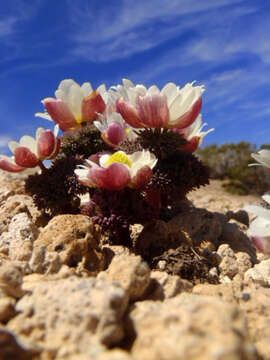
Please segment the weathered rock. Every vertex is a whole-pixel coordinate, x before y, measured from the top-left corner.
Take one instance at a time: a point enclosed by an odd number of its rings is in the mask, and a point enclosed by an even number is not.
[[[132,360],[133,358],[130,354],[122,350],[118,349],[112,349],[114,350],[104,352],[99,355],[95,360]]]
[[[39,231],[32,221],[30,217],[27,213],[23,212],[16,215],[12,218],[8,228],[8,232],[4,232],[0,237],[0,251],[8,255],[11,260],[28,261],[30,258],[32,253],[33,243],[36,239],[38,237]]]
[[[160,360],[158,359],[175,360],[187,360],[216,360],[220,359],[249,360],[254,360],[259,359],[256,353],[255,347],[250,343],[245,318],[235,305],[232,305],[211,297],[206,297],[183,293],[176,297],[168,300],[164,303],[149,301],[139,302],[135,303],[129,315],[133,328],[130,329],[130,336],[137,334],[131,349],[132,355],[135,359]]]
[[[4,296],[8,296],[16,298],[19,298],[24,295],[24,291],[21,288],[23,277],[23,273],[21,269],[13,263],[9,261],[5,260],[6,261],[0,261],[0,288],[1,294],[4,294]]]
[[[122,318],[128,303],[128,297],[125,292],[118,284],[92,278],[86,278],[70,277],[58,280],[38,281],[24,284],[24,290],[32,291],[17,302],[16,309],[19,313],[16,317],[9,321],[8,326],[9,329],[20,335],[26,334],[31,341],[37,342],[45,349],[54,349],[59,355],[63,352],[83,354],[87,354],[91,349],[91,344],[97,339],[98,342],[106,345],[112,345],[119,342],[124,336]]]
[[[44,249],[38,249],[31,260],[31,267],[34,263],[38,265],[38,260],[34,258],[42,258],[42,264],[37,271],[41,272],[48,271],[49,266],[51,273],[53,266],[57,271],[57,257],[51,257],[48,261],[48,255],[43,253],[45,248],[47,253],[54,253],[58,255],[60,260],[61,265],[65,264],[71,267],[76,268],[78,272],[93,276],[105,268],[105,257],[98,245],[99,237],[99,233],[89,217],[82,215],[60,215],[55,217],[49,222],[47,226],[43,228],[35,244],[35,248],[42,247]]]
[[[248,254],[244,252],[239,252],[235,254],[236,258],[236,261],[238,269],[238,273],[243,274],[249,269],[252,267],[252,263],[249,254]]]
[[[236,260],[237,260],[235,255],[233,251],[228,244],[224,244],[220,245],[217,251],[217,252],[221,257],[222,259],[218,267],[220,272],[221,277],[223,277],[227,276],[231,279],[237,274],[238,270],[238,268]]]
[[[130,300],[133,301],[140,299],[142,297],[150,282],[150,269],[146,262],[142,261],[142,257],[129,254],[131,255],[123,255],[115,256],[112,260],[109,267],[104,274],[103,272],[98,276],[107,278],[108,280],[115,281],[119,282],[128,295]]]
[[[186,280],[182,279],[178,276],[174,275],[169,275],[168,273],[160,271],[151,271],[150,284],[144,297],[148,300],[163,300],[174,297],[183,292],[191,291],[192,287],[193,287],[192,283]]]
[[[9,261],[0,261],[0,322],[5,323],[13,317],[16,313],[15,309],[16,299],[17,299],[24,295],[25,292],[21,290],[22,278],[22,273],[19,268]]]
[[[0,326],[0,360],[10,360],[14,359],[19,360],[33,360],[37,359],[40,352],[38,346],[33,347],[31,344],[26,344],[16,337],[13,333],[6,329]]]
[[[270,284],[270,259],[262,261],[258,264],[257,264],[252,268],[247,271],[246,272],[244,276],[245,280],[247,281],[251,280],[252,282],[260,284],[263,286],[269,286]]]
[[[0,208],[0,233],[7,231],[9,224],[11,220],[16,214],[23,213],[27,213],[31,218],[33,222],[36,226],[44,226],[48,222],[48,218],[41,212],[35,207],[33,200],[30,196],[21,194],[17,194],[7,198],[6,202],[3,202]]]
[[[35,273],[41,273],[50,274],[57,273],[60,269],[62,264],[59,256],[57,252],[47,252],[45,246],[36,246],[33,250],[31,258],[29,262],[30,269]]]
[[[270,288],[268,287],[264,288],[255,284],[250,284],[249,288],[246,288],[244,294],[247,296],[241,296],[239,304],[241,309],[245,312],[247,319],[248,328],[251,339],[255,344],[259,353],[264,360],[268,360],[270,352],[270,306]]]
[[[253,264],[257,262],[256,254],[256,250],[252,244],[252,243],[245,233],[241,231],[241,230],[236,223],[230,223],[225,221],[223,225],[222,235],[221,235],[219,240],[220,244],[224,243],[228,244],[235,253],[239,252],[243,252],[248,253]]]

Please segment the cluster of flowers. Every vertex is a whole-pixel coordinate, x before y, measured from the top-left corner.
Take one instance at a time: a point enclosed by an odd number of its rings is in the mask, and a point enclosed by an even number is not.
[[[167,169],[173,175],[173,166],[179,167],[179,155],[174,151],[179,150],[191,155],[202,142],[204,136],[213,130],[202,131],[204,126],[200,112],[202,103],[203,86],[197,86],[193,83],[188,83],[182,88],[171,82],[165,85],[161,90],[155,85],[147,88],[143,85],[134,85],[130,80],[124,79],[121,85],[114,86],[107,90],[103,84],[94,91],[90,83],[85,83],[81,86],[71,79],[67,79],[60,82],[59,86],[55,93],[55,98],[45,98],[42,102],[46,111],[35,115],[55,122],[55,131],[38,128],[36,132],[36,138],[29,136],[23,136],[19,142],[10,141],[9,148],[14,153],[12,157],[0,155],[0,168],[10,172],[21,172],[28,171],[45,173],[48,169],[43,165],[44,160],[56,160],[61,146],[63,137],[67,134],[71,136],[90,126],[100,132],[100,137],[110,151],[89,154],[82,164],[77,166],[74,170],[78,182],[89,188],[90,198],[99,199],[101,195],[101,191],[105,191],[107,198],[113,192],[117,192],[118,200],[124,202],[124,197],[128,196],[134,200],[134,196],[124,189],[141,192],[137,194],[137,201],[141,203],[147,199],[151,205],[158,205],[153,199],[154,191],[142,192],[153,179],[153,169],[157,167],[157,163],[161,164],[156,172],[156,177],[165,178],[164,183],[171,181],[172,175],[166,176]],[[153,145],[136,145],[133,152],[125,150],[121,145],[126,143],[135,144],[138,138],[148,138],[154,135],[157,142],[163,146],[164,150],[160,151]],[[169,138],[176,140],[176,148],[164,159],[169,164],[167,168],[162,162],[163,153],[172,146],[172,142],[164,143]],[[190,163],[194,164],[191,173],[195,171],[197,164],[193,158],[189,157]],[[193,184],[198,187],[208,182],[204,179],[200,182]],[[111,206],[115,208],[115,193],[111,199]],[[59,128],[63,132],[62,136],[58,137]],[[124,194],[120,200],[118,195],[120,191]],[[100,208],[106,206],[100,201]],[[178,170],[178,178],[183,177]]]
[[[9,147],[15,156],[9,157],[0,154],[0,168],[10,172],[20,172],[30,168],[43,167],[42,161],[55,158],[59,150],[60,140],[57,136],[59,127],[64,132],[76,130],[87,124],[92,123],[99,129],[103,140],[113,148],[117,146],[126,139],[133,139],[137,136],[134,129],[153,128],[168,128],[183,135],[188,141],[185,148],[193,152],[197,149],[205,135],[214,130],[201,131],[204,126],[200,113],[202,102],[201,96],[204,90],[203,86],[194,86],[190,82],[181,89],[173,83],[166,84],[161,91],[156,86],[152,86],[148,89],[142,85],[134,85],[130,80],[124,79],[122,85],[118,85],[106,91],[105,85],[101,85],[94,91],[90,83],[85,83],[81,86],[71,79],[62,81],[55,93],[56,98],[45,98],[42,102],[46,110],[46,113],[36,113],[37,116],[56,122],[54,133],[48,129],[38,128],[36,132],[36,138],[29,136],[23,136],[19,143],[14,141],[9,142]],[[153,168],[156,162],[155,158],[146,151],[129,157],[125,154],[115,154],[108,159],[108,155],[99,159],[99,164],[92,161],[87,161],[86,166],[93,170],[89,172],[86,167],[76,172],[80,180],[90,186],[98,186],[111,189],[118,189],[133,184],[131,180],[143,166]]]
[[[252,240],[257,249],[265,253],[270,254],[270,195],[266,194],[262,196],[263,202],[262,206],[254,205],[247,205],[244,209],[253,213],[257,216],[251,223],[248,230],[248,234]],[[250,164],[250,166],[264,166],[270,170],[270,150],[263,149],[258,152],[251,155],[258,163]]]

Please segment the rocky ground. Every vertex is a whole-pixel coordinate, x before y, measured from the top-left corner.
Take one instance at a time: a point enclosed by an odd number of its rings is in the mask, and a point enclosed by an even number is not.
[[[225,193],[220,182],[214,181],[208,186],[191,193],[177,215],[167,222],[160,221],[145,228],[134,226],[132,235],[134,247],[132,251],[121,246],[111,246],[102,239],[98,228],[85,215],[60,215],[50,220],[42,215],[34,206],[31,198],[24,194],[22,183],[16,176],[0,173],[0,360],[14,359],[127,360],[270,360],[270,258],[256,252],[246,235],[248,216],[241,210],[247,203],[260,203],[260,198],[252,196],[235,196]]]

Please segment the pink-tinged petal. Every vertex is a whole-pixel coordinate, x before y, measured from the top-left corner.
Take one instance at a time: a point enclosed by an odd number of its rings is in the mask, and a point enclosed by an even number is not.
[[[251,239],[255,247],[260,251],[264,253],[269,253],[270,249],[268,248],[268,244],[270,241],[270,237],[252,236],[251,235]]]
[[[93,91],[89,96],[83,99],[82,104],[82,121],[85,122],[90,122],[94,121],[97,117],[97,113],[98,113],[102,114],[105,110],[106,109],[106,105],[101,95],[97,91]]]
[[[169,109],[168,109],[166,96],[158,93],[150,94],[138,98],[138,115],[140,120],[145,127],[158,128],[164,127],[168,123],[169,119]]]
[[[192,106],[190,110],[188,111],[183,115],[178,118],[177,121],[174,121],[173,124],[168,123],[167,127],[172,128],[185,128],[189,126],[195,121],[201,110],[202,104],[202,97],[198,98]]]
[[[150,167],[149,166],[145,166],[138,170],[136,174],[131,180],[130,186],[133,188],[139,189],[145,186],[150,180],[152,176],[152,171]]]
[[[37,166],[39,161],[36,155],[29,150],[28,148],[22,146],[18,146],[14,151],[14,159],[16,164],[22,167],[27,168],[33,168]]]
[[[53,159],[58,155],[60,148],[61,142],[59,138],[56,138],[55,147],[53,151],[49,157],[47,158],[49,159]]]
[[[186,140],[187,138],[189,133],[189,129],[191,128],[187,127],[185,128],[174,128],[170,131],[174,131],[173,132],[183,136]]]
[[[108,141],[108,143],[113,145],[115,146],[120,144],[126,137],[126,132],[122,125],[116,122],[111,122],[113,123],[109,124],[108,128],[104,136]]]
[[[37,147],[38,156],[42,159],[48,158],[51,156],[55,149],[56,143],[56,139],[53,132],[50,130],[46,130],[42,132],[38,138]]]
[[[195,136],[191,138],[186,145],[181,146],[182,151],[183,150],[187,150],[191,152],[192,152],[196,151],[200,144],[200,137],[196,136]]]
[[[123,98],[118,99],[118,100],[116,104],[116,111],[121,114],[123,118],[128,124],[134,128],[139,128],[143,127],[137,114],[133,106],[126,102],[125,102]]]
[[[120,190],[124,188],[128,184],[130,180],[130,174],[127,168],[123,164],[117,163],[112,163],[108,168],[96,167],[92,167],[89,172],[89,177],[93,183],[100,187],[111,190]]]
[[[99,160],[101,156],[101,154],[98,153],[90,155],[88,159],[93,162],[97,164],[98,166],[99,164]]]
[[[24,168],[26,167],[22,167],[15,164],[11,162],[10,162],[4,158],[0,157],[0,169],[10,172],[20,172],[26,169]]]
[[[70,110],[68,106],[63,100],[59,99],[48,98],[43,100],[43,104],[47,111],[49,115],[50,115],[54,122],[58,124],[62,131],[66,131],[74,128],[78,125],[76,120],[74,116]]]

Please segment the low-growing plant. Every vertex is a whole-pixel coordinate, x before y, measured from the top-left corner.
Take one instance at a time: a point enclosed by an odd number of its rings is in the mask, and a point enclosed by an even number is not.
[[[90,83],[85,83],[81,86],[71,79],[62,81],[55,93],[56,98],[46,98],[42,101],[46,111],[35,115],[52,121],[56,124],[54,132],[38,128],[35,139],[30,136],[23,136],[19,143],[12,141],[9,145],[14,157],[0,156],[0,169],[12,172],[31,172],[25,183],[26,192],[32,196],[37,207],[51,216],[63,213],[82,213],[91,217],[95,223],[99,224],[111,243],[130,246],[130,225],[137,223],[144,224],[159,219],[167,219],[176,211],[178,199],[185,199],[187,192],[209,183],[209,168],[200,161],[194,153],[202,142],[203,137],[214,129],[204,131],[200,113],[204,88],[189,82],[181,89],[173,83],[167,83],[161,91],[154,85],[148,89],[142,85],[134,85],[131,81],[124,79],[122,85],[118,85],[107,90],[103,84],[94,91]],[[80,195],[89,193],[89,201],[81,205]],[[46,168],[44,161],[51,160],[51,165]],[[63,134],[58,137],[59,127]]]

